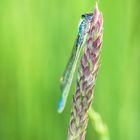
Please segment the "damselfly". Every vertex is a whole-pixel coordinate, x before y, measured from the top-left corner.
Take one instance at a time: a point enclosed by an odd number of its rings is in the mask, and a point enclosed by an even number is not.
[[[62,95],[58,105],[58,112],[62,112],[65,106],[67,99],[68,95],[71,85],[73,78],[74,73],[76,68],[77,63],[79,59],[80,53],[82,52],[84,41],[85,43],[86,37],[86,36],[90,27],[90,23],[93,15],[92,13],[88,14],[85,14],[81,16],[81,19],[78,30],[78,34],[73,48],[71,56],[68,62],[67,66],[61,79],[61,85]]]

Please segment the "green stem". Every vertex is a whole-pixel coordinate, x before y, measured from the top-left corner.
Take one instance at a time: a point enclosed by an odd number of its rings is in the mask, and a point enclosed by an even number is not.
[[[92,122],[93,127],[99,136],[100,138],[100,140],[110,140],[109,135],[109,133],[107,125],[103,123],[103,122],[99,113],[95,112],[93,108],[91,106],[88,112],[90,118]]]

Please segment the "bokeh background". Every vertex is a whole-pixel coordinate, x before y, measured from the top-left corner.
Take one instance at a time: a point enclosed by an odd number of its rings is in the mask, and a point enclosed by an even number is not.
[[[81,14],[93,11],[95,0],[0,0],[0,140],[66,140],[70,114],[72,98],[75,88],[75,80],[74,80],[66,108],[62,114],[57,114],[57,104],[61,94],[59,84],[60,86],[59,80],[64,70],[72,49],[73,44],[77,33],[77,29]],[[103,120],[108,126],[111,140],[140,140],[140,0],[100,0],[99,6],[104,16],[104,39],[102,53],[102,65],[98,75],[95,91],[93,106],[95,110],[101,114]],[[86,140],[98,140],[99,138],[89,121]]]

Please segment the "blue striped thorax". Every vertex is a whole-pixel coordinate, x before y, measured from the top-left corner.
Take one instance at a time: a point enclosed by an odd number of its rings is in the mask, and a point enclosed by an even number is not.
[[[81,20],[79,24],[79,32],[78,30],[79,34],[79,44],[82,45],[85,35],[88,31],[89,29],[89,25],[91,24],[89,24],[92,18],[93,14],[92,13],[90,14],[85,14],[81,16]]]

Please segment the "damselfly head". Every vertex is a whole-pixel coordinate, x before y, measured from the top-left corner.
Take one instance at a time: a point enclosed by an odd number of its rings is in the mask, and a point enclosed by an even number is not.
[[[82,19],[91,20],[91,19],[93,15],[93,13],[86,13],[88,14],[84,14],[80,17],[82,17]]]

